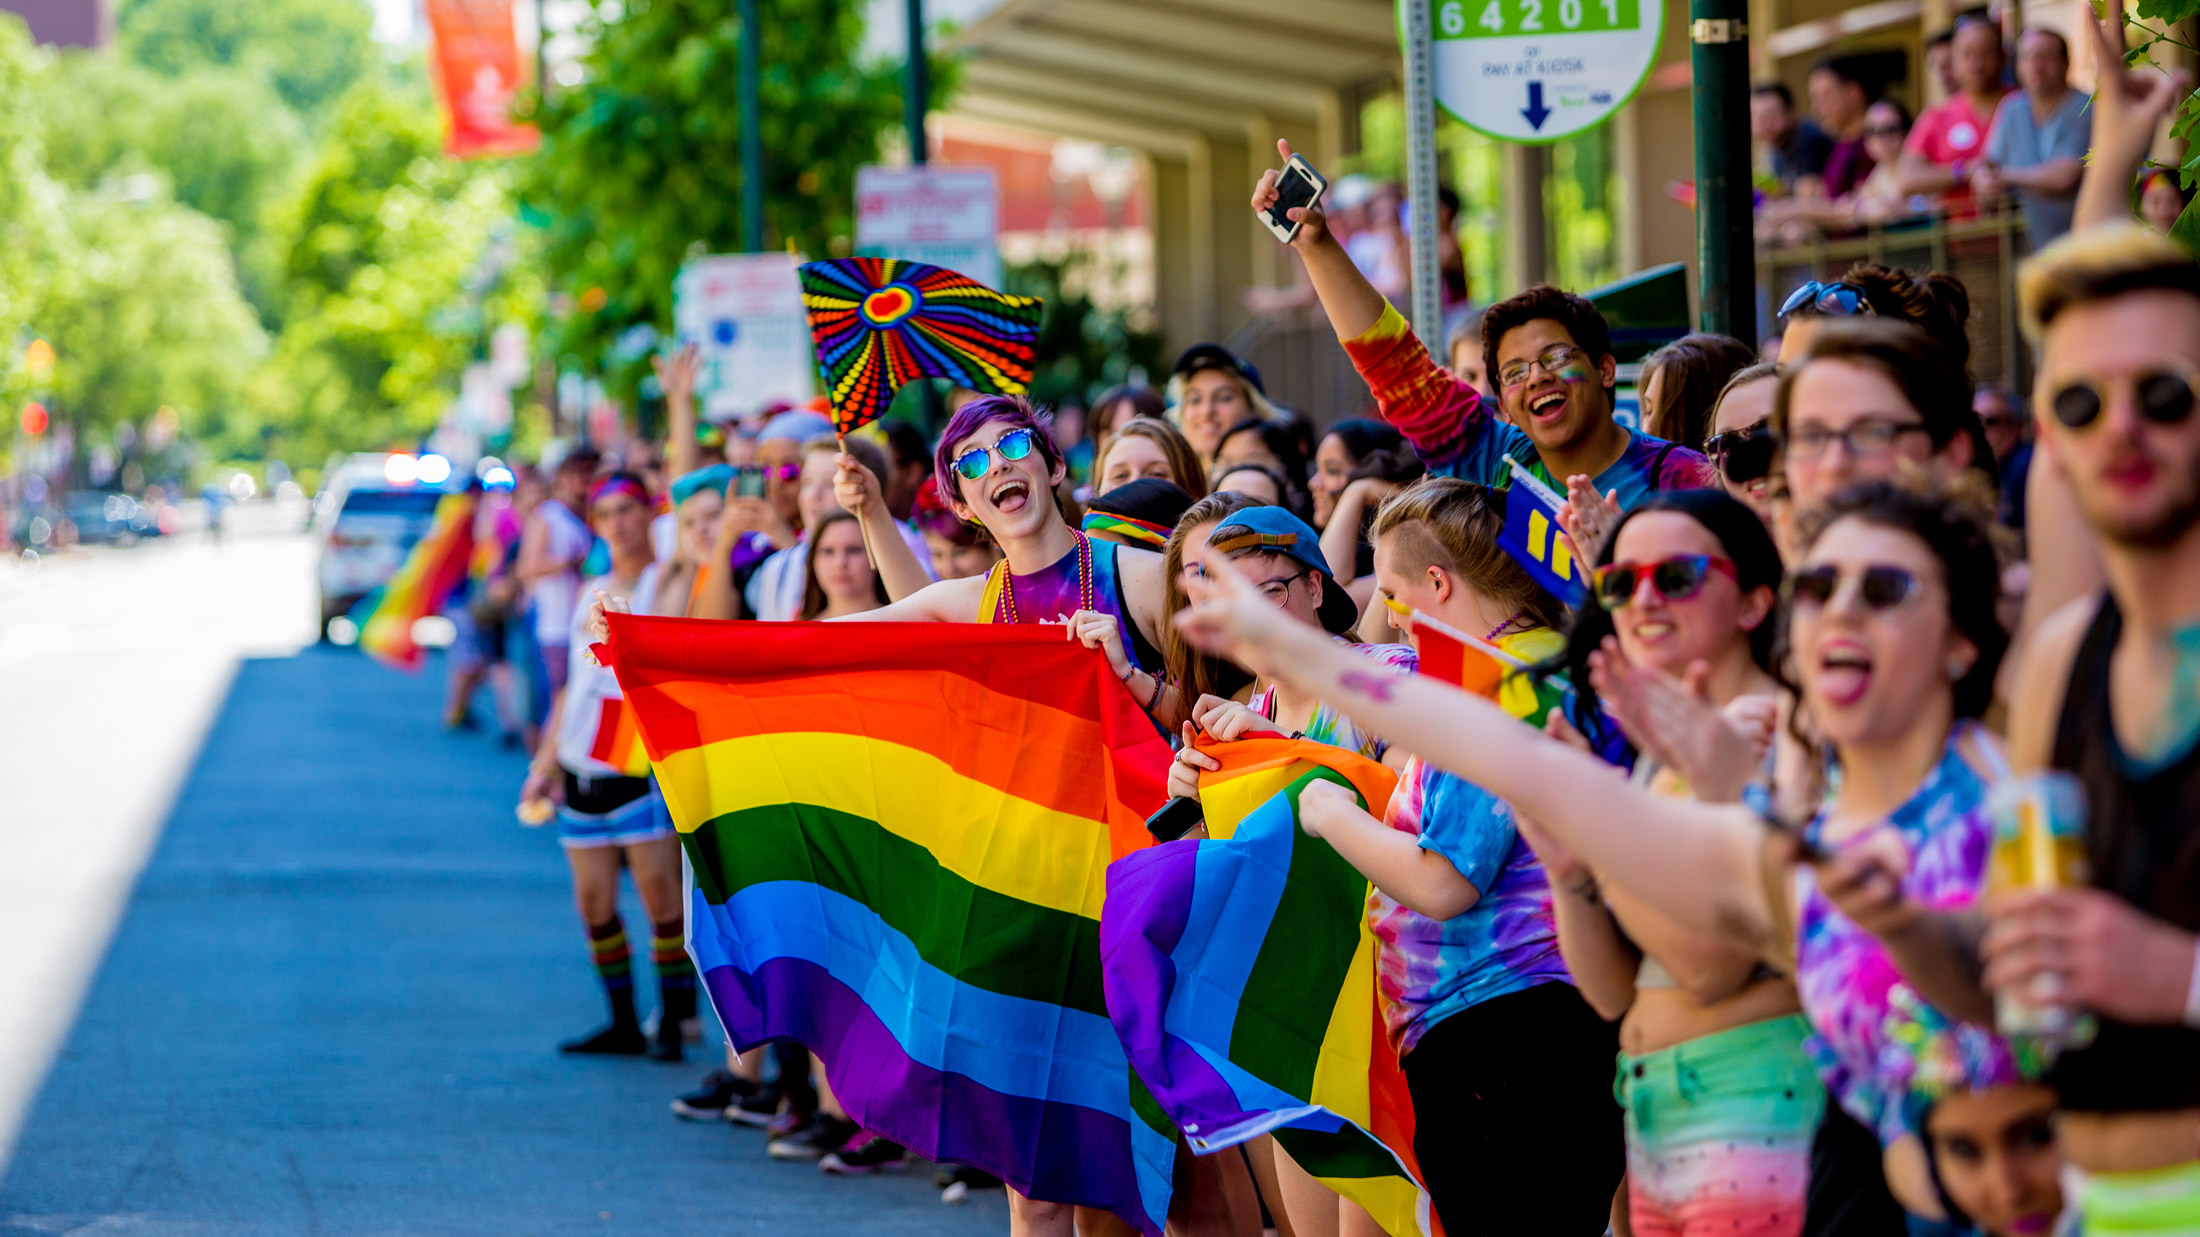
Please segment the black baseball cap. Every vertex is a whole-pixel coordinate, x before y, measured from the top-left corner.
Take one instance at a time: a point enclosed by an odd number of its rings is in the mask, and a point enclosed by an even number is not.
[[[1239,357],[1221,344],[1205,342],[1193,345],[1180,354],[1172,370],[1173,375],[1188,376],[1205,370],[1220,369],[1235,373],[1246,381],[1265,398],[1265,388],[1259,372],[1255,366]]]

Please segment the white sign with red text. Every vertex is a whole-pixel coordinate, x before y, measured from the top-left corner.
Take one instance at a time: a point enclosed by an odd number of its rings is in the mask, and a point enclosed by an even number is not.
[[[855,254],[899,258],[949,268],[998,291],[1003,278],[998,250],[999,191],[995,171],[988,167],[954,166],[864,165],[857,172]]]

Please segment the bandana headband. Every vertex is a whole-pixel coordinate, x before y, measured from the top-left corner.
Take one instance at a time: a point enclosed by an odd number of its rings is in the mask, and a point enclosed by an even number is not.
[[[615,474],[598,481],[589,491],[587,504],[591,509],[601,499],[617,493],[626,493],[646,507],[652,502],[648,493],[634,478]]]
[[[1171,531],[1158,524],[1125,515],[1091,510],[1083,516],[1082,527],[1086,533],[1107,533],[1125,536],[1158,548],[1165,547]]]

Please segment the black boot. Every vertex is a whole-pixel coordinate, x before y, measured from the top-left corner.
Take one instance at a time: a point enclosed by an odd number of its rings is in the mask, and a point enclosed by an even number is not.
[[[560,1053],[588,1055],[644,1055],[649,1049],[648,1039],[641,1030],[636,1017],[630,987],[607,992],[612,1018],[609,1024],[585,1036],[560,1043]]]
[[[684,1059],[684,1024],[696,1015],[696,995],[693,986],[666,988],[662,993],[662,1008],[653,1043],[648,1053],[654,1060],[677,1063]]]

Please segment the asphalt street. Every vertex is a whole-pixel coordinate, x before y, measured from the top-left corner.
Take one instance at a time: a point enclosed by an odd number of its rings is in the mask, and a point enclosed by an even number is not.
[[[297,535],[269,535],[210,546],[161,545],[0,573],[0,747],[12,810],[0,812],[0,891],[15,896],[0,925],[28,944],[0,977],[33,998],[0,1022],[0,1234],[1003,1233],[1007,1208],[997,1190],[946,1208],[922,1165],[906,1176],[845,1180],[766,1158],[759,1131],[674,1121],[666,1104],[714,1063],[715,1044],[691,1053],[690,1065],[559,1058],[554,1042],[598,1023],[603,1013],[554,834],[517,825],[511,807],[525,758],[487,734],[445,734],[439,726],[440,663],[407,677],[345,651],[309,645],[311,548]],[[647,923],[629,897],[629,931]]]

